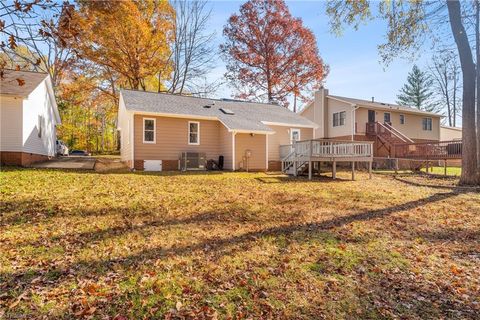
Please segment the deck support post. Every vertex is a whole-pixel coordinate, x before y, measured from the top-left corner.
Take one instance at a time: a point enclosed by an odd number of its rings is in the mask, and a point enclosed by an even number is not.
[[[297,160],[294,160],[293,166],[294,172],[294,173],[295,178],[298,174],[297,169]]]
[[[309,168],[308,169],[308,177],[310,181],[312,178],[312,170],[313,170],[312,166],[313,164],[311,160],[310,160],[308,164]]]
[[[444,163],[444,175],[447,176],[447,161],[445,158]]]
[[[429,171],[429,162],[427,159],[426,164],[426,172],[428,175]]]
[[[369,160],[368,165],[369,179],[373,178],[372,177],[372,161],[370,161]]]
[[[332,178],[335,179],[336,179],[336,160],[333,160],[332,169]]]
[[[319,177],[321,174],[321,163],[319,160],[317,163],[317,171]]]
[[[351,178],[353,182],[355,179],[355,163],[356,162],[352,161],[352,178]]]

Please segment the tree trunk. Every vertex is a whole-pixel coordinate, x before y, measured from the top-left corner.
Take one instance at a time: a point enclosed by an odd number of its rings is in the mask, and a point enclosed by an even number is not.
[[[457,75],[456,66],[455,68],[454,76],[453,91],[453,107],[452,105],[453,111],[453,127],[456,127],[457,109],[457,100],[456,96],[457,92]]]
[[[460,184],[473,185],[480,184],[479,178],[477,172],[477,154],[475,110],[475,65],[473,61],[472,51],[470,47],[467,35],[461,19],[461,9],[459,0],[446,1],[450,20],[450,24],[459,54],[463,80],[463,100],[462,119],[463,123],[462,142],[463,146],[462,151],[462,172],[460,180]]]
[[[476,109],[477,120],[476,124],[477,152],[477,173],[479,181],[480,179],[480,0],[475,1],[476,6],[475,31],[476,53]]]

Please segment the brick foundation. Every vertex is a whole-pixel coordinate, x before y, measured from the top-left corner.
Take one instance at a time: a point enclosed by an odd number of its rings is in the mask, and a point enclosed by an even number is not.
[[[178,171],[179,169],[178,162],[179,164],[178,160],[163,160],[162,163],[162,170],[165,171]]]
[[[281,171],[281,161],[269,161],[268,164],[268,170],[266,171]]]
[[[2,165],[28,166],[34,163],[44,161],[51,159],[51,157],[44,155],[30,153],[20,152],[0,151],[0,160]]]

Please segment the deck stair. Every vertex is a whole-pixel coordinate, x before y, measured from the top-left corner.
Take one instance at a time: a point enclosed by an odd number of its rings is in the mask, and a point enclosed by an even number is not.
[[[385,148],[390,156],[393,156],[395,149],[395,145],[402,144],[414,143],[414,141],[400,131],[394,127],[389,123],[371,122],[366,124],[366,133],[368,137],[372,138],[376,143],[377,153],[381,148]]]
[[[337,162],[352,162],[352,169],[355,162],[369,162],[371,168],[371,163],[373,159],[373,142],[369,141],[350,141],[323,139],[315,139],[311,140],[307,140],[294,142],[293,144],[280,146],[280,155],[282,166],[282,172],[296,176],[307,172],[310,179],[312,178],[313,164],[316,162],[332,162],[334,169]],[[335,177],[335,168],[331,174]]]

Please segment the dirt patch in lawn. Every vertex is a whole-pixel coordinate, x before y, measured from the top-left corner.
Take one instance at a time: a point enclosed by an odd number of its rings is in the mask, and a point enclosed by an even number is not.
[[[426,177],[376,175],[370,180],[360,172],[357,181],[348,181],[349,173],[340,172],[338,181],[321,178],[311,181],[258,173],[129,173],[63,172],[52,170],[8,169],[1,172],[0,237],[0,318],[124,318],[267,319],[439,318],[474,319],[480,317],[480,197],[478,189],[457,188],[454,183],[442,181],[436,184]]]

